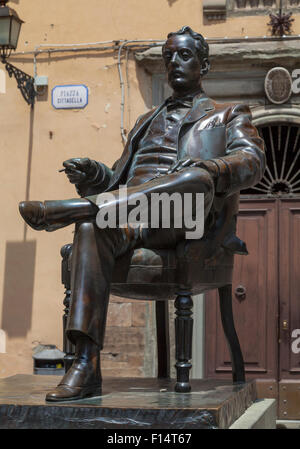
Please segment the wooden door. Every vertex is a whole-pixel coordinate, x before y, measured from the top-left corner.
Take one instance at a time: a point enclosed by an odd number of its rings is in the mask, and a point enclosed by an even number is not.
[[[296,199],[284,199],[280,200],[279,208],[280,212],[279,217],[279,287],[280,294],[279,335],[279,372],[278,405],[278,415],[280,419],[300,419],[300,305],[300,198]]]
[[[245,200],[241,202],[237,228],[237,235],[246,242],[249,253],[248,256],[235,255],[233,283],[233,308],[236,326],[244,358],[247,378],[277,378],[278,356],[277,332],[278,312],[278,283],[277,272],[278,260],[277,237],[277,201],[273,199],[267,200]],[[229,353],[223,332],[218,305],[217,290],[207,294],[205,307],[206,313],[205,325],[206,331],[206,351],[205,364],[207,377],[214,377],[227,378],[231,376],[231,365]],[[243,300],[234,294],[238,286],[243,286],[247,292]]]
[[[278,401],[278,417],[282,419],[300,419],[300,213],[300,198],[285,197],[274,199],[242,199],[238,218],[237,235],[247,243],[249,256],[235,256],[235,264],[233,280],[233,305],[235,321],[245,362],[246,379],[258,379],[258,390],[260,397],[275,397]],[[218,304],[217,292],[210,292],[206,297],[206,377],[227,378],[231,376],[231,366],[229,354],[223,333]],[[243,300],[235,295],[235,289],[242,285],[247,292]]]
[[[280,235],[279,255],[280,259],[279,267],[280,305],[279,339],[280,347],[280,379],[292,379],[296,378],[300,381],[300,351],[298,347],[293,347],[294,339],[300,336],[300,200],[285,199],[280,201],[279,231]]]

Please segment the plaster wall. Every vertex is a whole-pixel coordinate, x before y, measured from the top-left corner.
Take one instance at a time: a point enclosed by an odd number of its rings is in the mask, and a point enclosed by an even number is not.
[[[73,239],[73,226],[52,233],[36,232],[28,228],[20,218],[17,206],[19,201],[67,198],[76,196],[74,187],[69,184],[64,173],[58,173],[63,160],[73,157],[87,156],[110,165],[119,157],[123,146],[120,134],[120,109],[121,95],[116,50],[40,54],[37,58],[37,74],[49,76],[48,93],[38,98],[33,110],[26,104],[17,88],[15,78],[10,79],[6,72],[0,72],[0,108],[1,140],[0,149],[2,198],[1,203],[0,250],[0,330],[0,378],[19,373],[32,373],[32,348],[38,344],[54,344],[62,348],[63,289],[60,279],[60,247]],[[41,44],[72,44],[124,39],[165,39],[167,32],[174,31],[187,24],[207,37],[225,37],[262,36],[268,33],[266,25],[269,18],[265,16],[231,18],[224,22],[203,25],[201,0],[90,0],[82,2],[51,0],[16,0],[9,3],[26,23],[22,27],[17,56],[11,56],[11,63],[32,75],[34,70],[32,51]],[[155,375],[152,360],[155,352],[153,336],[147,327],[153,318],[152,304],[138,303],[111,298],[103,371],[112,375]],[[151,80],[135,63],[133,55],[129,55],[127,70],[129,90],[126,87],[125,128],[129,131],[137,117],[151,107]],[[83,110],[55,110],[51,104],[51,89],[60,84],[85,84],[89,90],[89,105]],[[293,27],[294,32],[300,35],[300,15],[297,15]],[[144,344],[149,347],[144,357]],[[121,344],[116,336],[121,336]]]

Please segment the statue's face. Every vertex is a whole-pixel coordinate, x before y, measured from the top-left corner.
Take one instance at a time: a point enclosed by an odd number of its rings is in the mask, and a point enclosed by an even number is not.
[[[195,44],[195,40],[188,34],[184,34],[182,35],[174,35],[169,38],[166,43],[163,50],[163,56],[167,71],[169,85],[173,88],[175,92],[182,93],[188,92],[196,89],[200,86],[202,62],[199,58]]]

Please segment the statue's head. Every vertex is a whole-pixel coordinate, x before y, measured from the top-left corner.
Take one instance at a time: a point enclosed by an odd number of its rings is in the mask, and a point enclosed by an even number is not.
[[[169,85],[179,94],[184,94],[194,90],[201,86],[201,79],[209,70],[210,65],[208,60],[209,52],[209,46],[202,35],[193,31],[190,27],[186,26],[177,31],[168,34],[166,43],[163,47],[163,57],[167,71]]]

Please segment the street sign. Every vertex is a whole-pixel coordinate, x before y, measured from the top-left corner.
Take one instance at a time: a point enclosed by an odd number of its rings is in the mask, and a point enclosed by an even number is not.
[[[88,89],[85,85],[81,84],[82,85],[63,85],[55,86],[52,90],[52,104],[54,108],[59,109],[80,109],[85,107],[88,103]]]

